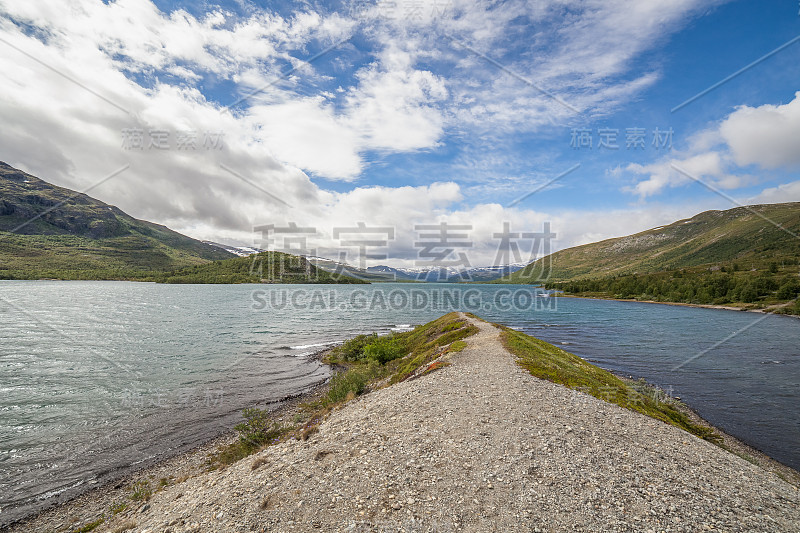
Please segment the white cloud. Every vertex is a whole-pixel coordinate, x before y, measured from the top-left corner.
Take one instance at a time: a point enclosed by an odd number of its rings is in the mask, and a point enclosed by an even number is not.
[[[793,202],[800,202],[800,180],[779,185],[779,186],[768,188],[763,189],[759,194],[747,200],[748,204],[774,203]]]
[[[438,110],[429,104],[445,99],[448,93],[443,80],[429,71],[415,70],[413,66],[413,54],[390,45],[380,53],[379,62],[358,72],[359,84],[347,97],[347,123],[355,131],[360,132],[365,148],[381,150],[404,151],[433,147],[442,134],[442,119]]]
[[[346,70],[341,91],[303,91],[328,80],[316,65],[298,60],[354,32],[357,22],[342,15],[317,13],[308,9],[286,18],[259,9],[242,18],[217,9],[198,19],[179,9],[167,15],[145,0],[0,2],[0,9],[12,18],[0,18],[1,70],[9,75],[0,78],[0,158],[54,183],[83,191],[127,163],[131,168],[89,193],[136,216],[165,224],[196,237],[252,243],[252,226],[291,220],[320,228],[324,246],[333,247],[330,228],[363,222],[399,228],[393,251],[405,258],[415,251],[413,224],[440,221],[473,225],[474,265],[493,262],[492,236],[506,219],[519,229],[538,230],[545,219],[552,222],[561,247],[627,233],[672,220],[674,213],[637,210],[558,214],[506,208],[479,198],[475,206],[464,205],[464,192],[446,176],[427,186],[358,187],[348,192],[330,192],[313,183],[307,173],[336,180],[356,180],[364,167],[365,152],[398,153],[436,148],[448,131],[473,135],[478,146],[487,130],[529,130],[572,113],[501,70],[442,39],[446,31],[494,57],[514,57],[509,67],[592,113],[604,113],[657,80],[655,71],[628,80],[623,76],[638,53],[658,43],[644,37],[665,35],[707,2],[682,2],[630,9],[628,2],[552,2],[548,4],[455,2],[453,18],[431,17],[424,23],[395,23],[392,34],[364,29],[365,38],[377,42],[375,50],[342,49],[339,65]],[[171,150],[127,150],[121,147],[125,128],[162,129],[170,133]],[[239,93],[266,88],[235,112],[225,112],[215,100],[220,81],[230,82]],[[692,155],[688,165],[719,180],[726,179],[724,162]],[[196,131],[198,150],[175,150],[177,131]],[[202,145],[204,132],[224,132],[224,150],[206,150]],[[540,22],[544,34],[528,35],[529,27],[516,22],[521,17]],[[569,10],[568,30],[556,31],[551,23]],[[294,76],[273,84],[288,67],[298,67]],[[444,62],[457,67],[443,75],[433,67]],[[513,48],[523,41],[532,45],[531,55]],[[37,32],[23,32],[12,20],[38,28]],[[659,187],[656,183],[641,188],[646,195]],[[466,161],[465,166],[480,167],[481,162]],[[657,176],[660,169],[641,169]]]
[[[622,189],[644,198],[657,194],[667,188],[680,186],[693,181],[674,169],[672,165],[679,167],[693,177],[723,189],[737,189],[757,182],[757,178],[741,169],[754,164],[766,170],[781,169],[791,170],[800,166],[800,91],[792,101],[783,105],[766,104],[758,107],[741,106],[718,123],[697,133],[690,138],[687,150],[659,160],[649,165],[629,164],[625,170],[636,175],[644,175],[648,177]],[[781,189],[777,188],[764,191],[777,200],[775,193]]]
[[[632,63],[643,51],[654,49],[684,22],[717,2],[686,0],[666,3],[640,2],[633,4],[625,0],[563,1],[554,2],[481,4],[482,9],[470,9],[472,2],[456,2],[453,18],[443,17],[439,22],[446,32],[464,40],[466,44],[517,74],[512,75],[474,53],[445,42],[461,71],[454,99],[461,104],[453,109],[453,122],[504,131],[523,129],[529,131],[553,124],[590,120],[595,116],[607,114],[635,97],[660,78],[656,68],[631,78],[628,73]],[[491,24],[502,15],[502,24]],[[564,104],[541,91],[557,96]]]
[[[736,163],[743,166],[754,164],[766,169],[793,168],[800,166],[800,92],[797,92],[793,100],[785,105],[764,105],[757,107],[742,106],[732,113],[720,124],[719,131],[729,148]]]
[[[741,187],[745,184],[752,182],[752,177],[733,174],[730,170],[732,166],[724,153],[712,151],[691,155],[683,155],[677,154],[672,158],[665,158],[651,164],[645,165],[633,163],[626,166],[625,170],[637,175],[644,175],[649,176],[632,186],[623,187],[624,191],[633,193],[643,198],[660,193],[666,188],[679,186],[693,183],[698,180],[720,189],[733,189]],[[682,171],[692,177],[687,177]]]

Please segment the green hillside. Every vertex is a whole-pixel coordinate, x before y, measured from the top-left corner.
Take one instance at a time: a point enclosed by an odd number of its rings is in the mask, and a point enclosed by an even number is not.
[[[133,218],[117,208],[83,194],[56,186],[0,162],[0,278],[9,279],[136,279],[161,272],[233,257],[229,252],[185,236],[160,225]]]
[[[348,276],[330,273],[311,264],[303,257],[295,256],[279,252],[268,251],[245,257],[238,257],[185,268],[151,277],[147,280],[163,283],[216,283],[220,284],[237,283],[368,283]]]
[[[736,304],[745,307],[780,307],[781,312],[794,312],[800,308],[780,305],[795,299],[800,291],[800,237],[800,202],[743,207],[722,211],[708,211],[691,218],[629,236],[601,241],[560,251],[500,280],[505,283],[527,283],[533,281],[546,265],[550,265],[546,286],[581,295],[706,304]]]

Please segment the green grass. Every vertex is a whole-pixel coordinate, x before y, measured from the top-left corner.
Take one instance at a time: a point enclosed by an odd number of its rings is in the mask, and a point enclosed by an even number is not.
[[[395,370],[389,381],[391,383],[398,383],[413,375],[423,366],[428,364],[441,355],[445,348],[478,332],[478,328],[459,318],[457,313],[450,313],[423,326],[418,327],[409,332],[398,334],[408,354],[397,361]]]
[[[449,352],[454,353],[456,353],[461,351],[465,348],[467,347],[467,343],[463,341],[458,340],[458,341],[453,342],[450,347]]]
[[[577,356],[550,344],[520,332],[502,327],[501,339],[505,347],[518,358],[517,363],[534,376],[584,392],[603,400],[643,414],[680,428],[701,438],[716,443],[721,443],[721,438],[713,429],[693,423],[683,411],[678,403],[658,389],[642,383],[627,383],[609,372],[589,363]]]
[[[95,529],[100,526],[104,522],[104,518],[100,518],[85,525],[78,529],[74,530],[74,533],[87,533]]]
[[[371,382],[385,374],[385,366],[375,361],[371,361],[364,364],[354,365],[346,371],[336,374],[331,378],[328,390],[321,403],[323,407],[327,407],[339,404],[344,401],[349,397],[359,396],[365,392]]]

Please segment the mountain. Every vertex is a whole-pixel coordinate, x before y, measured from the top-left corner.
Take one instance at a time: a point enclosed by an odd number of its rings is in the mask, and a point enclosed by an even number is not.
[[[746,206],[723,211],[707,211],[691,218],[629,236],[611,239],[558,251],[498,281],[504,283],[546,282],[546,287],[580,295],[702,304],[733,304],[746,308],[767,308],[782,312],[800,312],[800,301],[794,301],[800,293],[798,270],[800,263],[800,202]]]
[[[524,267],[524,264],[482,267],[472,267],[464,269],[458,269],[451,267],[415,267],[411,268],[395,267],[384,265],[371,266],[364,269],[320,257],[309,257],[309,261],[320,268],[332,272],[340,272],[357,278],[374,282],[441,282],[451,283],[472,281],[477,282],[492,281]]]
[[[524,282],[526,275],[533,270],[549,270],[549,281],[562,281],[648,273],[705,266],[721,266],[736,263],[742,268],[759,270],[768,267],[771,262],[794,264],[800,257],[800,239],[791,234],[800,235],[800,203],[790,203],[757,205],[721,211],[707,211],[688,219],[628,236],[615,238],[558,251],[501,280],[505,282]]]
[[[84,194],[50,184],[0,161],[0,278],[15,279],[57,278],[62,279],[137,279],[155,272],[168,271],[234,257],[231,253],[173,231],[164,226],[133,218],[119,209]]]
[[[482,267],[472,267],[466,270],[467,275],[465,280],[463,275],[454,276],[456,281],[463,281],[486,282],[493,281],[501,278],[519,270],[525,267],[525,264],[512,263],[514,264],[494,266]]]
[[[209,245],[220,248],[230,253],[239,257],[246,257],[260,252],[267,251],[260,249],[251,247],[235,246],[227,245],[219,243],[212,241],[204,240],[200,242],[202,242]]]

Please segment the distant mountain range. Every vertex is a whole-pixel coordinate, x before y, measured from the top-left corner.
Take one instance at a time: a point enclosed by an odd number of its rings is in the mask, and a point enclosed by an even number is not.
[[[359,267],[322,257],[311,256],[306,258],[311,264],[321,269],[332,273],[336,272],[365,281],[378,282],[445,282],[449,283],[473,281],[478,282],[492,281],[516,271],[524,267],[527,263],[518,263],[500,266],[472,267],[464,269],[429,267],[416,267],[410,268],[394,267],[383,265],[371,266],[364,269]],[[203,241],[208,244],[213,245],[240,256],[247,256],[264,251],[259,249],[250,247],[238,247],[216,243],[212,241]]]
[[[353,282],[350,278],[370,282],[445,282],[546,283],[570,292],[679,301],[737,301],[750,302],[785,301],[800,293],[797,271],[800,260],[800,203],[745,206],[723,211],[708,211],[672,224],[631,235],[562,250],[530,264],[516,264],[462,269],[427,267],[402,268],[379,265],[363,269],[322,257],[298,258],[304,270],[316,272],[320,282]],[[157,224],[133,218],[116,207],[81,193],[58,187],[0,161],[0,279],[122,279],[182,282],[284,282],[281,277],[272,278],[251,272],[252,255],[264,251],[251,247],[238,247],[193,239]],[[289,260],[277,251],[259,256],[261,263]],[[708,273],[729,273],[728,277],[709,279]],[[546,280],[530,275],[546,273]]]
[[[378,273],[383,273],[389,276],[394,275],[397,280],[421,281],[430,282],[482,282],[495,280],[514,272],[524,267],[525,263],[499,266],[473,267],[462,269],[456,269],[451,267],[441,268],[426,267],[398,268],[381,265],[366,268],[369,272]]]
[[[23,279],[49,278],[70,279],[136,279],[154,272],[162,272],[234,257],[231,253],[173,231],[164,226],[133,218],[117,208],[84,194],[53,185],[0,161],[0,278]]]
[[[364,269],[325,258],[317,257],[308,257],[310,262],[320,268],[332,272],[341,272],[356,278],[376,282],[436,282],[445,283],[468,282],[483,282],[495,280],[524,267],[524,263],[501,266],[475,267],[460,269],[449,267],[415,267],[411,268],[393,267],[383,265],[371,266]]]

